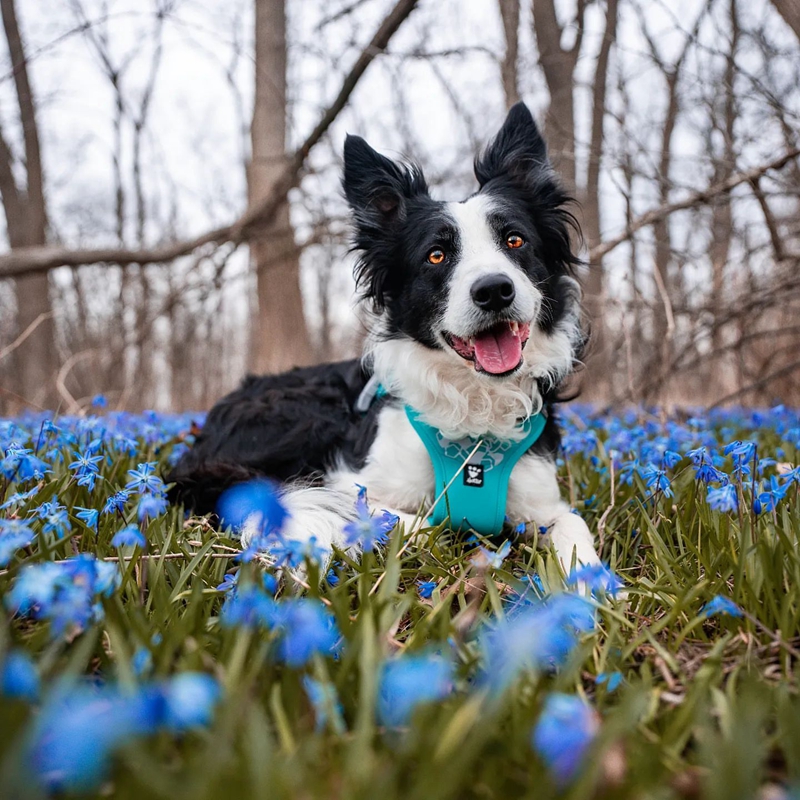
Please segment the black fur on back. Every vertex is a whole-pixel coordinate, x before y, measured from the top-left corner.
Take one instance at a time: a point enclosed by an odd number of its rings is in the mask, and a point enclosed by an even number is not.
[[[362,465],[375,434],[377,416],[381,403],[375,403],[366,415],[355,411],[354,405],[369,377],[358,360],[342,362],[292,370],[279,375],[247,377],[241,387],[226,396],[213,407],[195,443],[166,478],[174,485],[170,499],[184,504],[199,514],[214,512],[219,495],[231,485],[258,476],[266,476],[282,482],[300,478],[314,481],[340,456],[353,466]]]

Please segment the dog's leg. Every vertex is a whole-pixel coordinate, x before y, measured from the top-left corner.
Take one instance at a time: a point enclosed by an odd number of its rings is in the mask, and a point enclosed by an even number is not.
[[[587,565],[600,563],[595,549],[592,535],[583,519],[570,511],[568,504],[561,499],[558,486],[555,464],[545,458],[529,455],[521,459],[514,469],[509,484],[507,512],[513,522],[531,522],[548,529],[548,537],[565,572],[569,573],[574,559],[579,564]]]
[[[282,538],[289,541],[308,542],[314,537],[316,547],[331,553],[333,546],[348,550],[357,556],[357,548],[349,547],[345,541],[344,526],[356,517],[355,507],[356,491],[354,484],[352,493],[335,489],[314,487],[290,488],[282,495],[283,502],[288,512],[288,517],[281,532]],[[241,535],[243,547],[249,546],[258,534],[258,526],[245,523]],[[386,509],[397,516],[409,531],[415,518],[413,515]]]
[[[309,487],[305,488],[291,488],[282,495],[282,499],[288,513],[281,535],[286,540],[308,542],[314,537],[317,546],[330,552],[334,545],[341,548],[345,546],[343,529],[346,523],[355,517],[353,498],[343,493],[325,488]],[[258,526],[245,523],[241,533],[243,547],[249,546],[258,534]]]

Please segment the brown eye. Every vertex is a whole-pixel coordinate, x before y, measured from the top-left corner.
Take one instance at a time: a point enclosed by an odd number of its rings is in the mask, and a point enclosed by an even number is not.
[[[440,264],[444,261],[445,257],[445,252],[437,247],[429,252],[427,259],[429,263],[436,265]]]
[[[523,238],[517,234],[510,234],[506,240],[507,246],[512,249],[520,248],[524,243]]]

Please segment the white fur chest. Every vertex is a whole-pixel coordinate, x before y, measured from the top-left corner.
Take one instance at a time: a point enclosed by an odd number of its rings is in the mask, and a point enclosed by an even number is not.
[[[354,482],[366,486],[371,505],[388,508],[414,514],[424,505],[423,512],[433,500],[434,474],[429,455],[423,443],[412,427],[403,408],[387,406],[380,413],[377,435],[371,447],[364,467],[357,471],[342,469],[336,470],[327,480],[328,485],[341,491],[352,491]]]

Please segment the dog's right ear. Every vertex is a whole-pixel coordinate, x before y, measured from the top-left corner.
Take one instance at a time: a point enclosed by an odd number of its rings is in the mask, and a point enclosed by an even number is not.
[[[344,147],[344,166],[343,187],[348,202],[354,213],[359,226],[375,226],[383,228],[403,218],[407,200],[415,195],[427,194],[427,186],[421,172],[417,167],[400,165],[376,152],[364,139],[358,136],[347,135]]]

